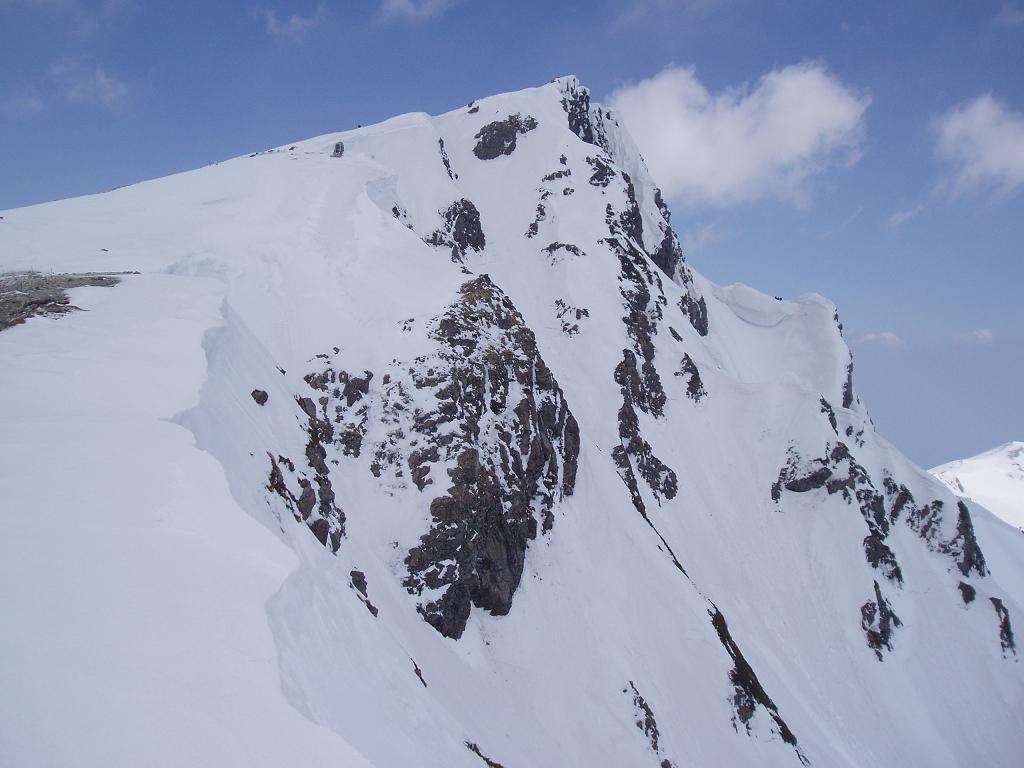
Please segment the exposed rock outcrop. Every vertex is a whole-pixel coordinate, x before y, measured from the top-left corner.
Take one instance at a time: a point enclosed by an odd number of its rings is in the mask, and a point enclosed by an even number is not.
[[[535,129],[538,125],[536,120],[528,115],[524,117],[517,113],[501,121],[495,121],[484,126],[474,137],[478,141],[473,150],[474,154],[481,160],[490,160],[505,155],[510,155],[515,150],[517,143],[517,137]]]
[[[464,263],[468,251],[481,252],[486,246],[486,238],[481,224],[479,211],[471,201],[464,198],[454,202],[445,210],[441,212],[443,223],[441,227],[433,232],[426,240],[430,245],[450,248],[452,261],[458,263]]]
[[[464,284],[460,298],[436,322],[431,337],[439,344],[435,355],[416,361],[414,386],[432,391],[439,404],[435,410],[417,413],[413,429],[420,437],[415,469],[424,487],[436,464],[454,462],[447,470],[448,491],[431,502],[432,527],[406,557],[407,590],[424,598],[419,609],[429,623],[450,638],[462,635],[472,604],[496,614],[507,613],[521,577],[528,541],[554,525],[553,505],[563,496],[573,493],[579,447],[579,428],[519,312],[486,275]]]

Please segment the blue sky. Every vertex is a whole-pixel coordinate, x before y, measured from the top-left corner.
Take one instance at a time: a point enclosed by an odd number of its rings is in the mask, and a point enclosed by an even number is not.
[[[675,223],[693,265],[717,282],[741,281],[781,297],[819,291],[838,303],[856,361],[855,381],[880,431],[924,467],[1024,437],[1022,293],[1024,286],[1024,2],[746,2],[742,0],[600,0],[574,2],[405,0],[147,3],[140,0],[0,0],[0,209],[84,194],[409,111],[442,112],[483,95],[540,84],[562,74],[576,73],[600,100],[612,100],[635,132],[655,177],[670,193]]]

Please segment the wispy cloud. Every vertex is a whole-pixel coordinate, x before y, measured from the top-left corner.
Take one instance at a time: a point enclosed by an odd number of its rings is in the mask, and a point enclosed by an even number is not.
[[[109,74],[100,66],[85,66],[75,61],[62,61],[51,66],[49,76],[66,102],[73,104],[98,104],[111,109],[117,108],[123,105],[129,94],[129,88],[126,83],[114,76]]]
[[[880,331],[882,332],[868,333],[861,337],[861,343],[870,344],[876,344],[891,349],[900,349],[904,347],[904,342],[898,335],[890,331]]]
[[[651,21],[662,21],[669,15],[676,17],[683,16],[692,20],[706,15],[724,6],[735,4],[735,0],[612,0],[613,12],[611,24],[614,27]]]
[[[955,335],[953,341],[959,343],[971,343],[989,346],[994,343],[994,336],[991,330],[987,328],[983,328]]]
[[[412,21],[421,21],[441,15],[462,0],[381,0],[379,14],[382,19],[402,19]]]
[[[721,240],[727,235],[718,222],[698,226],[696,230],[689,230],[684,234],[682,246],[687,256],[701,256],[707,245]]]
[[[1024,26],[1024,8],[1010,3],[1004,3],[993,19],[993,23],[1002,27],[1017,27]]]
[[[25,115],[38,112],[44,109],[45,103],[41,97],[33,93],[34,94],[25,94],[8,99],[4,104],[4,111],[18,115]]]
[[[951,172],[945,183],[946,188],[955,195],[989,191],[1001,195],[1008,195],[1024,185],[1024,114],[1013,110],[991,94],[984,94],[951,109],[935,121],[934,125],[937,138],[936,153],[950,168]]]
[[[755,83],[712,93],[698,79],[693,68],[670,66],[651,78],[616,89],[608,99],[613,110],[625,121],[652,171],[668,196],[688,201],[727,205],[771,197],[803,205],[809,197],[809,181],[830,166],[853,164],[859,159],[869,98],[854,92],[818,63],[806,62],[769,72]]]
[[[309,15],[293,14],[286,17],[279,16],[277,11],[272,9],[255,9],[253,13],[264,21],[267,34],[276,39],[296,42],[302,39],[309,32],[319,26],[325,21],[327,14],[327,5],[321,1]]]
[[[83,37],[95,34],[106,25],[118,18],[134,6],[134,0],[0,0],[0,8],[22,8],[50,14],[63,28]]]
[[[907,209],[897,211],[889,216],[888,223],[891,228],[896,228],[920,215],[925,209],[924,203],[918,203]]]

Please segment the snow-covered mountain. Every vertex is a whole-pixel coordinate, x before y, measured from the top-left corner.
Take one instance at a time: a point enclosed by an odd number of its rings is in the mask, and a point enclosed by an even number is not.
[[[1004,521],[1018,528],[1024,529],[1024,442],[1013,441],[967,459],[957,460],[933,468],[929,471],[942,481],[958,496],[970,499],[984,506]]]
[[[90,197],[2,212],[0,265],[13,272],[5,299],[10,327],[0,333],[0,482],[5,514],[0,546],[0,756],[11,766],[650,766],[1017,766],[1024,751],[1024,670],[1014,636],[1024,602],[1024,547],[989,513],[913,465],[875,432],[855,389],[852,362],[834,305],[816,294],[781,302],[742,285],[715,286],[686,265],[665,204],[627,133],[572,77],[538,88],[487,98],[435,118],[417,113]]]

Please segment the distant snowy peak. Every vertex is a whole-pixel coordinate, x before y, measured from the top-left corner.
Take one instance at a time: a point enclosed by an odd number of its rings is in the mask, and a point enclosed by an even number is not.
[[[1019,528],[1024,528],[1024,442],[1013,441],[967,459],[957,460],[933,468],[929,471],[947,485],[956,495],[973,500],[986,507],[1003,520]]]

